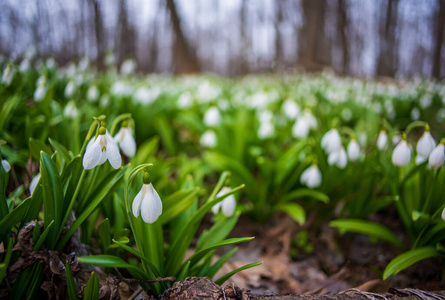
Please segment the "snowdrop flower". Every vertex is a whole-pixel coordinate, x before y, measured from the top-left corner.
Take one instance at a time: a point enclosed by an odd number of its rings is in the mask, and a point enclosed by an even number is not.
[[[99,96],[99,91],[97,87],[93,85],[93,86],[90,87],[87,92],[87,99],[91,102],[96,102]]]
[[[288,118],[291,120],[295,120],[298,116],[300,113],[300,108],[293,100],[289,99],[288,99],[283,103],[282,108],[282,110],[287,117]]]
[[[304,112],[302,117],[298,118],[292,129],[292,135],[296,138],[306,138],[308,135],[310,130],[317,127],[317,121],[310,111],[310,110],[306,109]]]
[[[347,153],[350,161],[356,161],[360,158],[361,154],[360,151],[360,147],[359,145],[355,139],[352,139],[348,145],[347,149]]]
[[[26,59],[23,59],[19,66],[19,68],[20,72],[24,73],[28,71],[29,70],[31,65],[29,59],[25,58]]]
[[[155,88],[151,89],[146,87],[141,87],[136,90],[134,97],[136,102],[143,104],[150,104],[154,102],[157,99],[161,92],[160,90]]]
[[[331,165],[335,165],[340,168],[342,169],[346,167],[348,160],[348,158],[345,150],[344,147],[341,146],[340,148],[333,152],[329,153],[328,160],[328,164]]]
[[[416,165],[418,165],[424,162],[429,158],[427,157],[425,157],[418,154],[417,156],[416,154],[415,161]]]
[[[129,75],[133,73],[134,72],[136,68],[136,64],[134,60],[130,59],[126,59],[122,64],[120,70],[121,74],[125,75]]]
[[[406,135],[404,134],[402,139],[398,145],[395,148],[392,154],[392,161],[395,166],[404,166],[408,164],[410,160],[411,156],[411,150],[408,145],[406,139]]]
[[[429,166],[433,168],[434,169],[441,167],[445,160],[445,139],[442,139],[439,145],[434,149],[433,150],[429,156],[428,162]]]
[[[132,204],[132,210],[134,217],[142,216],[142,220],[147,223],[151,224],[155,222],[162,213],[162,202],[158,194],[151,183],[149,174],[145,172],[143,179],[143,185],[140,191],[136,196]]]
[[[226,217],[230,217],[233,215],[236,205],[236,200],[233,194],[228,196],[223,200],[216,204],[212,207],[212,212],[216,215],[219,211],[221,209],[223,213]],[[228,187],[224,187],[217,193],[216,198],[223,196],[223,195],[228,193],[232,190]]]
[[[300,182],[310,188],[313,188],[318,187],[321,185],[322,177],[321,173],[318,167],[314,164],[302,173],[300,178]]]
[[[64,92],[65,97],[67,98],[71,98],[73,95],[75,91],[75,85],[73,81],[70,81],[66,86]]]
[[[114,136],[114,140],[120,147],[120,148],[124,154],[128,157],[132,157],[135,155],[136,151],[136,144],[135,140],[133,136],[132,130],[128,127],[126,123],[124,122],[118,133]]]
[[[78,114],[78,110],[74,102],[75,101],[70,101],[65,107],[63,112],[65,117],[68,118],[72,118],[70,119],[76,118]]]
[[[2,76],[2,82],[5,86],[9,86],[14,78],[15,72],[11,64],[9,64],[4,70]]]
[[[46,87],[43,85],[38,85],[34,93],[34,100],[37,102],[39,102],[43,100],[46,94]]]
[[[445,207],[442,212],[442,215],[441,216],[444,221],[445,221]]]
[[[178,98],[177,103],[177,107],[182,109],[186,109],[192,106],[193,102],[193,99],[190,93],[188,92],[184,92],[186,93],[182,93],[180,97]]]
[[[342,145],[341,144],[341,139],[340,135],[337,130],[338,129],[332,128],[334,129],[329,130],[323,137],[321,141],[321,145],[324,150],[328,153],[331,153],[338,150]]]
[[[420,99],[419,104],[422,109],[425,109],[431,106],[432,102],[432,98],[431,95],[426,95],[424,96]]]
[[[10,163],[9,165],[8,161],[4,160],[1,160],[1,164],[5,172],[9,172],[11,168]]]
[[[270,138],[274,136],[275,132],[275,130],[274,125],[270,122],[272,121],[268,121],[266,122],[261,122],[260,126],[257,133],[259,138],[262,139]]]
[[[399,144],[402,139],[399,135],[394,135],[392,138],[392,143],[395,145]]]
[[[214,131],[210,129],[206,131],[205,131],[201,137],[200,140],[200,144],[206,147],[211,148],[215,147],[217,144],[217,137]]]
[[[388,140],[388,135],[387,137],[386,131],[382,130],[379,133],[377,140],[377,146],[379,150],[381,150],[385,148],[387,144]]]
[[[341,116],[344,121],[349,122],[352,118],[353,115],[351,110],[348,108],[343,108],[341,112]]]
[[[426,125],[424,134],[422,135],[417,144],[416,148],[418,155],[422,156],[423,157],[427,158],[436,146],[436,143],[430,132],[430,129],[428,125]]]
[[[421,114],[419,109],[417,108],[413,108],[411,111],[410,115],[411,115],[412,120],[417,120],[419,119]]]
[[[39,172],[31,181],[29,186],[29,190],[31,197],[32,195],[33,194],[36,187],[40,179],[41,175]]]
[[[207,126],[211,127],[216,126],[220,124],[221,118],[219,110],[215,107],[210,107],[206,112],[204,116],[204,122]]]
[[[83,167],[87,170],[94,168],[95,166],[103,164],[107,159],[113,168],[117,169],[121,166],[122,162],[121,157],[119,153],[119,149],[116,143],[110,135],[106,130],[104,126],[101,126],[99,130],[99,135],[97,138],[93,137],[88,144],[83,158]]]

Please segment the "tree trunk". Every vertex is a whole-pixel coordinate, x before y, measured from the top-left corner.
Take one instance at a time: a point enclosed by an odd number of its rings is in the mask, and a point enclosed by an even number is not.
[[[128,14],[125,0],[119,0],[119,12],[118,23],[120,26],[118,41],[116,48],[118,52],[118,65],[120,65],[124,60],[135,56],[135,43],[136,33],[134,28],[129,24],[128,19]]]
[[[199,63],[195,53],[191,50],[187,40],[182,30],[179,17],[174,0],[167,0],[166,2],[175,35],[175,39],[173,49],[173,57],[175,68],[175,73],[178,74],[195,73],[200,71]]]
[[[103,24],[101,12],[99,2],[98,0],[91,0],[94,10],[94,26],[96,45],[96,62],[99,68],[103,68],[104,66],[104,60],[103,62],[104,54],[104,50],[103,35],[104,33],[103,28]]]
[[[342,47],[342,73],[346,75],[349,71],[350,54],[349,49],[349,44],[347,31],[348,25],[347,8],[345,4],[345,0],[338,0],[338,31],[340,35],[340,39]]]
[[[280,28],[281,24],[283,20],[283,0],[278,0],[275,2],[276,8],[275,29],[275,48],[274,65],[276,69],[281,69],[283,66],[283,52],[281,35]]]
[[[433,61],[432,77],[439,79],[441,74],[440,75],[441,69],[441,62],[443,43],[443,39],[445,32],[445,0],[438,0],[438,8],[436,20],[436,25],[435,32],[436,36],[435,41]]]
[[[378,58],[377,69],[377,76],[386,76],[393,77],[395,74],[398,67],[398,48],[396,36],[396,29],[398,21],[398,8],[399,0],[386,0],[386,12],[382,16],[380,20],[380,49]]]

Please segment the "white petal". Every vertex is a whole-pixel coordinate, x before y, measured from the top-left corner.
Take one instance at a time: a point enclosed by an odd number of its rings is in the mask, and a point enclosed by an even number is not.
[[[132,204],[132,209],[133,215],[137,218],[139,215],[141,208],[142,199],[143,199],[146,193],[146,189],[144,184],[142,188],[140,191],[136,196]]]
[[[385,131],[380,131],[380,132],[377,139],[377,147],[381,150],[386,146],[388,137]]]
[[[442,212],[442,216],[441,214],[443,220],[445,221],[445,207]]]
[[[212,210],[213,214],[216,214],[214,215],[218,214],[219,211],[222,205],[222,202],[219,202],[213,206],[211,210]]]
[[[132,157],[135,155],[136,151],[136,143],[132,135],[132,134],[131,130],[127,128],[121,142],[120,143],[120,149],[121,147],[123,153],[128,157]]]
[[[144,222],[149,223],[154,223],[162,213],[162,202],[159,196],[154,188],[151,183],[147,186],[147,192],[144,197],[142,201],[141,208],[141,215]]]
[[[430,132],[426,131],[419,140],[416,147],[417,153],[423,157],[428,157],[433,150],[436,146],[436,145],[435,141]]]
[[[420,155],[417,155],[415,159],[416,166],[417,165],[418,165],[424,162],[428,159],[428,157],[424,157]]]
[[[222,203],[222,211],[225,216],[228,217],[232,216],[234,212],[236,205],[236,201],[234,196],[232,195],[230,195],[224,199]]]
[[[321,173],[317,166],[316,167],[315,165],[311,167],[307,182],[307,186],[310,188],[314,188],[320,186],[322,177],[321,178]]]
[[[3,160],[2,159],[1,163],[5,171],[5,172],[9,172],[11,168],[9,163],[7,162],[9,161]]]
[[[41,175],[39,172],[31,181],[29,187],[30,194],[32,197],[32,193],[33,194],[36,187],[40,179]]]
[[[107,146],[106,153],[108,160],[113,168],[116,169],[120,168],[122,164],[122,161],[117,144],[110,138],[108,141]]]
[[[305,138],[308,136],[310,128],[310,125],[305,118],[301,118],[297,120],[292,129],[292,135],[297,138]]]
[[[99,138],[91,144],[91,146],[86,149],[83,159],[83,166],[85,170],[91,169],[98,165],[99,161],[100,161],[102,152],[101,149]]]
[[[433,168],[439,168],[444,163],[445,159],[445,147],[443,144],[439,144],[430,154],[428,164]]]
[[[395,148],[392,154],[392,161],[395,166],[404,166],[408,164],[410,160],[411,151],[406,141],[407,140],[402,140]]]
[[[119,131],[114,137],[113,140],[117,143],[121,143],[123,139],[124,133],[123,128],[124,130],[123,126]]]
[[[338,167],[342,169],[346,167],[348,160],[346,152],[344,148],[342,147],[337,151],[339,151],[337,163],[336,163]]]

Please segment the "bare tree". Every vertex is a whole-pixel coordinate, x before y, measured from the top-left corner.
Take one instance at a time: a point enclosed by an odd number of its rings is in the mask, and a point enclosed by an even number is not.
[[[275,29],[275,53],[274,60],[275,66],[278,70],[282,68],[284,54],[283,53],[282,41],[280,27],[283,21],[283,0],[277,0],[275,5],[276,9],[275,24],[274,23]]]
[[[398,10],[399,0],[386,0],[386,8],[385,13],[383,13],[380,19],[379,31],[380,33],[380,43],[378,59],[377,66],[377,75],[382,76],[388,76],[393,77],[395,74],[398,67],[398,46],[396,34],[396,30],[398,21]]]
[[[181,21],[177,11],[176,5],[174,0],[166,0],[167,8],[170,14],[171,23],[175,34],[175,39],[173,47],[173,57],[175,69],[175,73],[179,74],[188,73],[195,73],[200,71],[200,68],[197,57],[195,52],[192,51],[188,42],[185,36],[181,27]]]
[[[99,1],[100,0],[90,0],[92,5],[93,5],[94,17],[94,29],[96,44],[96,62],[100,68],[102,68],[104,63],[103,59],[104,57],[104,37],[103,39],[104,34],[103,23],[100,6]]]
[[[119,3],[118,13],[119,11],[118,24],[119,24],[118,41],[116,45],[116,50],[118,53],[118,63],[119,65],[126,59],[130,57],[135,57],[135,50],[136,34],[135,30],[129,22],[128,14],[127,10],[126,1],[124,0],[120,0]]]
[[[435,40],[433,60],[432,77],[436,78],[440,78],[442,52],[443,44],[443,40],[445,32],[445,0],[437,0],[438,4],[437,5],[438,7],[436,15],[435,26]]]
[[[347,0],[338,0],[338,18],[337,22],[338,32],[340,36],[340,40],[342,47],[342,74],[346,74],[350,71],[349,68],[350,58],[349,45],[348,32],[347,34],[348,26],[348,21],[347,6],[345,2]]]

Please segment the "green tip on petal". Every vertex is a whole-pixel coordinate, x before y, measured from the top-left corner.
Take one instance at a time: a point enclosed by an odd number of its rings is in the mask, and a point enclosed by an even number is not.
[[[123,121],[121,126],[124,127],[128,127],[129,125],[128,121],[124,120],[126,121]]]
[[[430,132],[430,128],[428,122],[425,126],[425,132]]]
[[[445,145],[445,138],[442,138],[440,142],[440,144]]]
[[[406,141],[407,140],[407,136],[405,132],[403,132],[402,135],[402,140]]]
[[[151,183],[151,178],[149,173],[147,172],[145,172],[143,176],[143,183],[148,185],[149,184]]]

